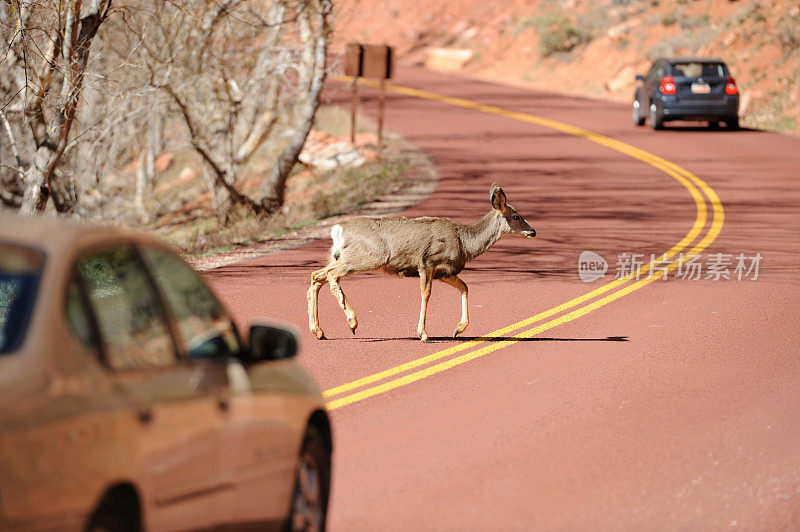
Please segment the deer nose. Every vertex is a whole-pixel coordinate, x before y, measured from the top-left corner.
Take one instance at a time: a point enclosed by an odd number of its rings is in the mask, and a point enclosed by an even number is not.
[[[525,233],[525,236],[529,238],[532,238],[536,236],[536,232],[535,229],[532,228],[531,230]]]

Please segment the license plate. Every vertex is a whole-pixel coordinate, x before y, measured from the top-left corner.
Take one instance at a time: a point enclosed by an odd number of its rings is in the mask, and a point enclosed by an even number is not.
[[[698,83],[696,82],[691,84],[691,92],[697,94],[710,94],[711,90],[709,84],[705,83]]]

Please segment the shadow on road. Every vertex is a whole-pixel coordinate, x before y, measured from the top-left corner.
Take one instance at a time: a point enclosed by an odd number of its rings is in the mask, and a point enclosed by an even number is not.
[[[717,133],[725,133],[729,134],[740,133],[762,133],[765,131],[744,127],[740,127],[736,129],[729,129],[722,126],[715,127],[702,125],[665,124],[663,131],[676,132],[694,132]]]
[[[516,338],[499,336],[473,337],[463,336],[465,337],[429,337],[428,343],[446,342],[461,341],[459,342],[472,341],[499,342],[504,341],[533,342],[549,341],[562,342],[625,342],[629,341],[628,336],[611,336],[603,338],[566,338],[544,337]],[[359,340],[365,342],[406,341],[420,342],[418,337],[397,337],[395,338],[360,338]],[[338,338],[341,340],[348,340],[351,338]]]

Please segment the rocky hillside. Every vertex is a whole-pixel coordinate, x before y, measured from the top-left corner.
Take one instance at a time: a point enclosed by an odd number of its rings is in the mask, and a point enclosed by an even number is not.
[[[795,0],[434,0],[422,2],[415,0],[339,0],[336,4],[334,51],[341,50],[347,41],[384,42],[394,45],[400,62],[426,64],[432,68],[455,70],[474,76],[542,89],[622,102],[630,102],[635,85],[634,74],[645,73],[653,57],[669,55],[709,55],[723,58],[732,70],[742,94],[741,114],[745,125],[798,134],[800,128],[800,4]]]

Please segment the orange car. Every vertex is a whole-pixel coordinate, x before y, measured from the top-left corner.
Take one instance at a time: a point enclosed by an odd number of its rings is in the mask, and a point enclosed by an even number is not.
[[[330,422],[317,386],[293,359],[298,347],[295,335],[283,328],[263,323],[252,325],[246,345],[227,311],[203,281],[179,256],[152,238],[127,230],[43,220],[0,217],[0,506],[0,530],[182,530],[220,527],[238,529],[245,525],[262,529],[324,530],[330,480],[332,442]]]

